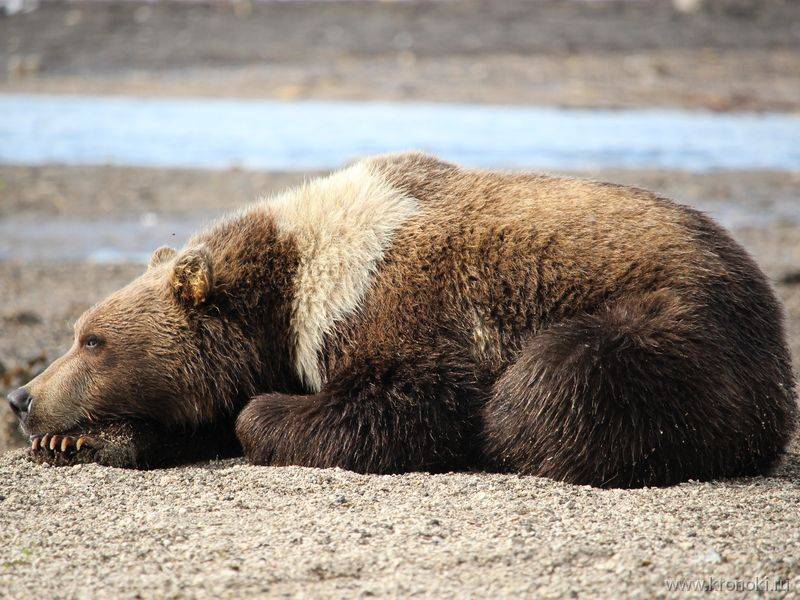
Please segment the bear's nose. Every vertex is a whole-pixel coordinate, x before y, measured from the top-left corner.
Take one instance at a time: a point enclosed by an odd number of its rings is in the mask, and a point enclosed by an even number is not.
[[[32,397],[26,388],[20,388],[8,394],[7,399],[12,409],[18,416],[22,416],[22,414],[28,412],[31,402]]]

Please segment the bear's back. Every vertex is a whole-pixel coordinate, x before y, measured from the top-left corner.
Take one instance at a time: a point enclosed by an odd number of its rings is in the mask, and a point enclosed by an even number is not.
[[[398,188],[417,199],[420,207],[394,234],[391,247],[386,251],[381,276],[384,294],[398,296],[388,290],[404,288],[418,299],[433,284],[440,299],[431,304],[482,303],[494,312],[513,311],[524,314],[522,327],[536,325],[535,320],[554,319],[582,310],[610,295],[669,287],[680,281],[684,287],[700,286],[709,273],[724,273],[725,262],[699,231],[713,227],[704,215],[641,189],[577,179],[522,173],[504,173],[462,169],[424,155],[404,154],[370,159],[369,164]],[[719,228],[711,236],[725,245],[739,247]]]

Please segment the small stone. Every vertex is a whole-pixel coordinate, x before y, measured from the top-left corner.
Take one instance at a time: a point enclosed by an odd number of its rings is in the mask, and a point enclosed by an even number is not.
[[[41,317],[36,313],[30,310],[18,310],[2,316],[3,321],[10,324],[21,325],[35,325],[41,323],[42,321]]]
[[[141,6],[135,10],[134,15],[134,21],[139,24],[143,24],[151,19],[153,13],[153,9],[149,6],[145,5],[146,6]]]
[[[76,26],[81,23],[83,16],[81,11],[76,9],[72,9],[65,15],[64,22],[65,26],[70,27]]]
[[[673,0],[672,4],[675,9],[679,12],[684,13],[693,13],[697,12],[702,8],[703,4],[703,0]]]

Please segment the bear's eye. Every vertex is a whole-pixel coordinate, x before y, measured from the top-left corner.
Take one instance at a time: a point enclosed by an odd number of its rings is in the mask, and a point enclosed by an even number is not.
[[[94,335],[89,335],[84,339],[83,346],[88,349],[96,349],[100,347],[102,343],[102,341],[98,336]]]

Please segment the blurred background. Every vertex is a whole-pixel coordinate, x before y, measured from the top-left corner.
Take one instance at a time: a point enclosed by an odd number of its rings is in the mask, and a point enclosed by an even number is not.
[[[71,345],[71,324],[88,306],[140,273],[150,251],[163,243],[179,246],[192,230],[222,213],[368,153],[417,148],[475,167],[538,169],[643,186],[715,215],[754,255],[774,282],[785,304],[795,361],[800,351],[800,2],[760,0],[256,1],[70,1],[0,0],[0,143],[0,393],[21,384]],[[0,450],[21,443],[12,419],[0,402]]]

